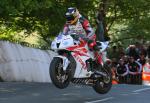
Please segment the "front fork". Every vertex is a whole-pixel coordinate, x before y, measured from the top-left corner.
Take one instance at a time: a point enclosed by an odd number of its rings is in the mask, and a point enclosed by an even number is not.
[[[94,51],[96,52],[94,54],[98,64],[101,64],[103,67],[104,63],[102,58],[102,54],[101,56],[98,51]]]
[[[70,62],[67,57],[59,55],[60,56],[56,56],[54,57],[61,58],[63,62],[63,71],[66,71],[68,66],[69,66]]]

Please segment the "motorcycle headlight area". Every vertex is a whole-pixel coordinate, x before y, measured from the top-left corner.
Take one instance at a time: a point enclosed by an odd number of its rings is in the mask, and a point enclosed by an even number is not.
[[[51,45],[52,50],[53,49],[57,48],[56,43],[57,42],[52,42]]]
[[[64,41],[63,44],[64,45],[66,46],[70,43],[68,41]]]
[[[68,41],[64,41],[59,43],[53,42],[52,41],[51,48],[53,49],[62,48],[60,47],[65,47],[69,46],[70,43]]]

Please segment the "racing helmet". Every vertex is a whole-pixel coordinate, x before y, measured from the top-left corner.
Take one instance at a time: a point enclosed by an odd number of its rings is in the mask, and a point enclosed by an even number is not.
[[[79,10],[78,12],[77,8],[73,7],[69,7],[67,10],[67,11],[65,15],[66,19],[68,24],[72,24],[71,25],[76,23],[78,21],[79,17]]]

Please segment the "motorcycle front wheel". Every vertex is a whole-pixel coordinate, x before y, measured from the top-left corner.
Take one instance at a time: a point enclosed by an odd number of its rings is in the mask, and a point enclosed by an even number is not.
[[[69,84],[71,80],[71,74],[68,70],[68,72],[65,71],[64,73],[63,68],[63,60],[61,58],[55,57],[57,58],[53,58],[53,60],[51,62],[49,69],[50,78],[51,78],[53,84],[58,88],[62,89],[66,88]]]
[[[106,65],[104,65],[101,71],[102,71],[108,75],[105,77],[103,77],[99,79],[96,80],[98,81],[96,81],[94,86],[93,87],[93,88],[97,93],[102,94],[107,94],[105,93],[109,92],[110,88],[111,90],[112,84],[112,75],[110,67]]]

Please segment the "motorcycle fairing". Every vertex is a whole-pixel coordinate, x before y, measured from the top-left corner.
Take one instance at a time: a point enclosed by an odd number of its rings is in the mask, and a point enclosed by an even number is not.
[[[70,45],[74,45],[74,42],[72,41],[74,41],[72,37],[70,35],[64,36],[66,35],[59,35],[59,36],[55,38],[55,39],[51,44],[51,49],[56,50],[67,49],[65,48],[72,46]]]
[[[94,55],[92,51],[91,53],[88,49],[87,43],[83,43],[85,42],[82,43],[78,46],[76,46],[72,47],[66,49],[73,52],[71,52],[71,53],[74,58],[76,62],[76,67],[75,71],[74,78],[86,78],[91,76],[92,72],[90,71],[91,72],[87,71],[86,59],[87,60],[90,58],[94,58],[94,56],[92,55]]]
[[[63,50],[67,50],[71,52],[71,54],[74,58],[76,62],[76,66],[74,76],[74,78],[83,78],[90,77],[92,73],[93,72],[89,71],[91,72],[87,71],[86,59],[87,60],[90,58],[94,59],[94,55],[92,51],[88,50],[88,46],[87,42],[83,41],[79,41],[81,42],[77,45],[74,44],[74,39],[69,35],[58,35],[60,36],[56,37],[54,41],[52,42],[51,47],[54,50],[58,50],[56,51]],[[67,67],[65,66],[69,64],[64,64],[65,60],[69,61],[67,60],[69,59],[65,59],[68,58],[64,56],[55,56],[58,57],[62,58],[63,62],[63,70],[66,70]]]

